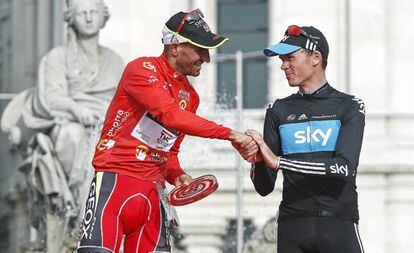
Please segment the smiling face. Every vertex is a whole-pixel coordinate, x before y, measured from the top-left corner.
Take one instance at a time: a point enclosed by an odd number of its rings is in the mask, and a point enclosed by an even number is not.
[[[175,66],[176,70],[180,72],[182,75],[187,76],[187,75],[197,77],[200,73],[202,64],[205,62],[207,63],[211,61],[210,60],[209,50],[195,46],[189,43],[182,43],[178,44],[175,44],[176,50],[176,55]]]
[[[76,32],[78,36],[83,37],[90,37],[94,36],[99,33],[99,31],[103,26],[105,22],[104,11],[104,7],[101,1],[95,0],[73,0],[73,21],[72,26]]]
[[[290,54],[285,55],[281,55],[278,57],[282,60],[282,64],[280,68],[284,71],[286,79],[291,87],[299,86],[300,87],[306,85],[307,81],[311,80],[315,72],[314,63],[313,65],[312,59],[313,55],[308,53],[303,49],[294,52]]]

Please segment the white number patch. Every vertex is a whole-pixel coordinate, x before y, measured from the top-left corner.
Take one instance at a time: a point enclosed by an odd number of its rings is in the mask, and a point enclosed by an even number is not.
[[[131,136],[139,140],[148,146],[154,149],[166,152],[169,152],[171,148],[174,144],[178,136],[165,128],[157,122],[150,117],[148,113],[145,113],[132,131]]]

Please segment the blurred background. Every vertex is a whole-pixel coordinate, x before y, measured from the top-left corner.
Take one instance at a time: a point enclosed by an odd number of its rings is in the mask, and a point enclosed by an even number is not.
[[[365,101],[367,116],[365,134],[357,177],[360,217],[360,231],[365,251],[379,253],[409,253],[414,247],[414,148],[414,101],[411,97],[414,50],[410,49],[414,37],[414,2],[407,0],[367,0],[363,1],[349,0],[180,0],[105,0],[111,16],[99,35],[99,42],[119,54],[125,63],[142,56],[158,56],[162,53],[161,31],[168,18],[177,12],[200,8],[212,30],[230,38],[227,45],[211,51],[212,63],[203,65],[202,75],[191,81],[201,97],[199,114],[241,131],[249,128],[262,131],[265,109],[268,103],[297,91],[287,85],[278,58],[265,58],[261,53],[262,48],[280,41],[288,25],[311,25],[324,32],[330,47],[327,74],[328,82],[337,89],[357,96]],[[195,177],[206,173],[216,175],[219,182],[218,191],[202,201],[177,208],[182,223],[175,236],[176,252],[235,252],[275,252],[273,232],[264,225],[276,215],[280,198],[282,178],[278,178],[277,186],[271,195],[262,198],[255,192],[249,178],[249,164],[241,160],[228,142],[186,137],[181,149],[180,157],[183,168]],[[40,60],[49,50],[66,42],[67,25],[62,21],[66,3],[61,0],[0,0],[0,113],[2,114],[12,98],[26,89],[36,86]],[[0,132],[0,252],[29,252],[29,245],[38,239],[30,226],[26,179],[21,170],[22,157],[11,144],[8,133]],[[258,248],[265,244],[268,251]],[[269,221],[270,227],[275,226],[274,221]]]

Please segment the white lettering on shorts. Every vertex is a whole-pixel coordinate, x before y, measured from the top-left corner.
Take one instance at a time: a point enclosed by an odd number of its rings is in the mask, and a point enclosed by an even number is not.
[[[92,183],[86,205],[86,209],[85,214],[83,218],[81,229],[82,231],[82,235],[80,236],[81,240],[83,238],[91,239],[92,235],[92,231],[93,231],[96,220],[95,213],[95,209],[96,199],[95,201],[96,184],[94,180]]]

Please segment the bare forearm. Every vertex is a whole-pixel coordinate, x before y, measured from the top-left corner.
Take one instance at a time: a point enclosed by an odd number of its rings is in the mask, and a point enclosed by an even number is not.
[[[53,96],[47,99],[49,106],[52,111],[61,111],[72,114],[73,116],[77,116],[75,114],[75,110],[79,110],[80,105],[72,99],[68,97],[58,96]]]

